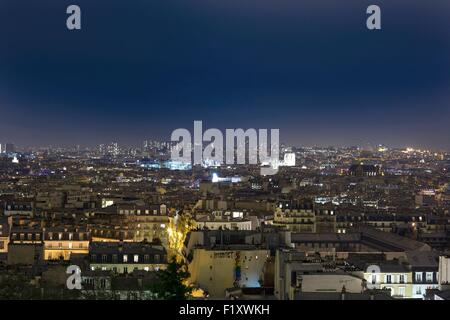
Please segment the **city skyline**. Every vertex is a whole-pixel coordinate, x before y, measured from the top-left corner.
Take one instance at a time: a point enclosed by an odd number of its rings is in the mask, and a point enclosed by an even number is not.
[[[85,144],[71,144],[25,145],[18,145],[9,141],[6,143],[0,141],[0,150],[5,147],[6,144],[13,145],[14,149],[14,152],[26,152],[31,150],[60,149],[70,150],[77,149],[81,151],[91,151],[113,144],[117,144],[118,148],[133,149],[141,150],[145,149],[142,145],[147,141],[176,144],[169,140],[149,139],[145,139],[133,144],[119,143],[120,139],[113,139],[113,140],[91,145]],[[418,147],[413,145],[407,145],[395,146],[384,144],[386,143],[372,144],[368,143],[364,145],[343,145],[345,144],[337,145],[298,145],[290,144],[280,141],[281,145],[288,148],[303,149],[301,148],[312,149],[316,148],[319,149],[349,149],[356,148],[362,151],[377,152],[379,148],[385,148],[393,150],[407,150],[407,149],[424,151],[448,153],[450,150],[443,148]],[[203,143],[203,148],[209,143]]]

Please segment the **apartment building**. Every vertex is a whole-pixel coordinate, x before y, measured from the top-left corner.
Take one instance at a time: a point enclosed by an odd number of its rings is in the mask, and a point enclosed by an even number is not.
[[[91,239],[90,233],[85,228],[65,227],[52,227],[43,229],[44,247],[44,260],[70,260],[71,254],[88,254],[89,250],[89,243]]]
[[[89,259],[90,269],[93,271],[97,270],[110,271],[121,274],[126,273],[130,273],[136,270],[155,271],[165,268],[167,264],[167,255],[166,251],[162,246],[149,243],[107,242],[91,242],[89,249]]]
[[[413,274],[408,265],[393,261],[386,261],[376,264],[371,264],[367,266],[364,272],[364,278],[367,284],[367,288],[372,289],[385,289],[390,290],[391,296],[398,298],[413,298]]]

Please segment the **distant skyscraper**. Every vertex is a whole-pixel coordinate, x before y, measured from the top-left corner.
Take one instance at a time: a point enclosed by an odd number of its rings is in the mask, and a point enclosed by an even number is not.
[[[120,149],[117,142],[112,142],[106,145],[104,144],[100,144],[99,147],[99,152],[101,155],[118,156],[120,152]]]
[[[120,152],[120,150],[117,142],[111,142],[107,147],[107,151],[109,155],[116,156],[118,156]]]
[[[98,150],[99,148],[99,152],[102,156],[103,155],[106,153],[106,149],[104,144],[100,144]]]
[[[6,143],[5,145],[4,152],[9,153],[15,152],[15,147],[13,143]]]

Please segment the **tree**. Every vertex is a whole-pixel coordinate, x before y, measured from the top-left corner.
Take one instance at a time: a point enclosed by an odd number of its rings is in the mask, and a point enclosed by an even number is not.
[[[168,264],[166,269],[158,271],[158,278],[156,282],[151,289],[154,294],[160,299],[167,300],[183,300],[188,299],[191,295],[193,288],[186,284],[187,280],[190,276],[190,274],[187,269],[187,266],[182,262],[177,261],[176,257],[172,257]]]
[[[179,214],[177,213],[174,218],[170,222],[168,228],[166,229],[168,237],[168,242],[169,248],[168,249],[169,256],[175,255],[182,256],[181,252],[183,248],[186,237],[189,232],[193,228],[194,224],[192,220],[189,215],[183,214]]]
[[[31,283],[29,278],[21,274],[3,274],[0,279],[0,300],[24,300],[39,299],[39,294],[35,288]]]

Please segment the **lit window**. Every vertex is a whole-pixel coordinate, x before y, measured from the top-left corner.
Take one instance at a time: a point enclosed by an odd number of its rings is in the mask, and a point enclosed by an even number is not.
[[[373,273],[372,278],[371,280],[372,284],[376,284],[377,280],[377,276],[374,274]]]
[[[386,283],[392,283],[392,277],[389,273],[387,276],[386,274]]]
[[[127,255],[123,255],[123,262],[128,262],[128,256]]]
[[[137,263],[139,259],[139,256],[138,255],[134,255],[134,262],[136,262]]]
[[[416,282],[422,282],[422,272],[416,272],[415,275],[416,278]]]

